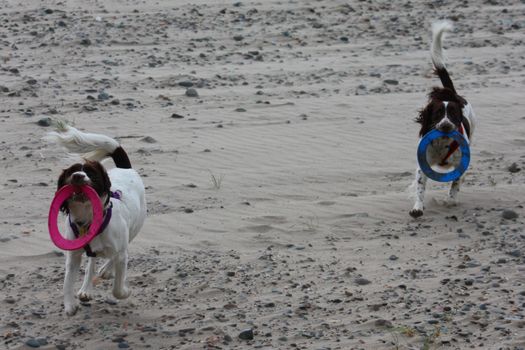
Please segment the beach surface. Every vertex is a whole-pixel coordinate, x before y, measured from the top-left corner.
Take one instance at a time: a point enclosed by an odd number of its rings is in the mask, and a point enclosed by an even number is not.
[[[452,1],[167,1],[0,1],[0,169],[0,349],[316,349],[525,349],[525,234],[524,230],[525,134],[525,2],[516,0]],[[98,279],[94,297],[71,318],[63,312],[64,254],[48,239],[47,216],[60,171],[71,164],[62,150],[41,140],[54,120],[65,120],[81,130],[114,136],[128,153],[134,168],[143,176],[148,200],[148,220],[138,237],[131,243],[128,280],[132,295],[118,302],[111,294],[111,282]],[[447,17],[456,27],[445,39],[447,65],[458,92],[471,102],[479,121],[471,149],[472,160],[456,206],[446,204],[448,185],[429,181],[425,215],[417,220],[407,215],[413,204],[409,189],[414,177],[419,127],[414,121],[432,86],[441,86],[438,78],[433,75],[429,52],[431,22]]]

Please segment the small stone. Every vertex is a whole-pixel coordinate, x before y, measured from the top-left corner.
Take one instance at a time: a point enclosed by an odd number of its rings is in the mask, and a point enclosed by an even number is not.
[[[123,342],[118,343],[118,348],[129,348],[129,344],[127,342],[123,341]]]
[[[198,92],[193,88],[188,88],[185,93],[186,96],[189,97],[199,97]]]
[[[383,81],[385,84],[390,85],[398,85],[399,83],[399,81],[394,79],[387,79]]]
[[[512,173],[516,173],[520,171],[521,170],[518,166],[516,162],[512,163],[508,168],[508,171]]]
[[[504,210],[503,210],[502,214],[502,218],[509,220],[512,220],[518,218],[518,214],[515,211],[508,209]]]
[[[143,138],[140,140],[147,143],[155,143],[157,142],[154,138],[150,136],[147,136]]]
[[[242,108],[237,108],[236,107],[235,112],[246,112],[246,109]]]
[[[389,260],[394,261],[398,260],[398,257],[395,255],[391,255],[389,258]]]
[[[519,258],[520,256],[521,258],[522,252],[520,250],[516,249],[517,250],[514,250],[507,252],[507,254],[513,257]]]
[[[92,44],[90,39],[84,38],[86,39],[82,39],[80,42],[80,44],[84,46],[88,46]]]
[[[374,324],[378,327],[383,327],[392,328],[393,326],[391,322],[387,320],[383,319],[377,319]]]
[[[51,9],[45,9],[44,12],[46,14],[53,14],[54,11]]]
[[[232,341],[233,341],[233,339],[230,335],[226,334],[225,334],[223,338],[226,343],[228,343]]]
[[[178,83],[178,85],[183,87],[188,88],[192,87],[194,85],[193,82],[189,81],[182,81]]]
[[[371,281],[369,281],[369,280],[365,278],[360,277],[358,278],[357,278],[353,281],[358,285],[367,285],[371,283]]]
[[[105,92],[102,92],[98,94],[97,99],[100,101],[104,101],[109,99],[110,98],[109,94]]]
[[[45,118],[41,118],[41,119],[37,121],[37,125],[44,127],[48,127],[51,126],[52,122],[51,118],[47,117]]]
[[[173,113],[171,116],[171,118],[178,119],[182,119],[185,117],[176,113]]]
[[[16,299],[12,297],[6,297],[4,300],[5,303],[10,304],[14,304],[16,301]]]
[[[236,41],[240,41],[244,40],[244,37],[241,35],[236,35],[232,38]]]
[[[118,99],[114,99],[109,103],[113,105],[118,105],[120,104],[120,100]]]
[[[195,211],[193,209],[189,208],[185,208],[184,211],[186,213],[192,213]]]
[[[241,339],[246,340],[253,340],[254,338],[254,336],[253,329],[246,329],[241,331],[238,337]]]
[[[34,338],[28,340],[25,342],[25,346],[26,345],[32,348],[38,348],[40,347],[40,343],[35,339],[32,339]]]

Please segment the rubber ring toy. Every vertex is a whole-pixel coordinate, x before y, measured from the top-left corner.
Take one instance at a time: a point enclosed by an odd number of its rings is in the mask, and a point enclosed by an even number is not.
[[[459,179],[463,173],[467,170],[470,162],[470,150],[469,145],[465,137],[457,131],[445,132],[435,129],[428,133],[420,140],[417,151],[417,158],[420,168],[426,176],[436,181],[443,182],[450,182]],[[454,170],[446,173],[440,173],[433,170],[427,160],[426,152],[429,145],[434,140],[443,137],[449,137],[455,140],[459,145],[462,155],[460,163]]]
[[[48,228],[51,239],[58,248],[65,250],[77,250],[82,248],[92,240],[97,234],[103,220],[103,213],[101,204],[97,192],[91,187],[86,185],[80,186],[66,185],[59,189],[56,193],[50,207],[48,219]],[[91,202],[93,211],[93,218],[87,234],[76,239],[70,240],[63,237],[58,228],[57,221],[61,206],[73,194],[83,192]]]

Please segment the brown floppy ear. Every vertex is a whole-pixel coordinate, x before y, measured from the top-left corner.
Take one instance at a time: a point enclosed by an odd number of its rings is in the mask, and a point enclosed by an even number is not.
[[[91,178],[94,183],[94,187],[97,191],[100,197],[104,194],[109,194],[111,186],[111,182],[107,173],[107,172],[100,162],[95,161],[91,161],[87,163],[92,167],[96,174],[96,178]]]
[[[66,180],[69,175],[70,175],[68,169],[64,169],[59,177],[57,184],[57,191],[61,188],[66,185]],[[62,205],[60,208],[60,211],[67,214],[69,213],[68,205],[68,201],[66,200]]]
[[[429,103],[424,109],[420,110],[418,117],[414,120],[418,123],[421,124],[421,128],[419,134],[420,138],[421,137],[428,133],[432,128],[432,112],[433,108],[432,103]]]

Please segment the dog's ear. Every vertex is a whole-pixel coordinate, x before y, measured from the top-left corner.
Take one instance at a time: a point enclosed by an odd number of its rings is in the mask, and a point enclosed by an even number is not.
[[[86,163],[85,169],[91,168],[93,171],[93,173],[87,173],[93,183],[93,186],[99,195],[101,196],[110,192],[111,182],[107,173],[107,172],[101,163],[96,161],[90,161]]]
[[[432,128],[432,119],[433,107],[432,103],[428,103],[426,107],[421,110],[420,111],[418,116],[415,120],[417,123],[421,124],[421,128],[419,134],[420,138],[421,137],[428,133]]]
[[[70,169],[64,169],[58,179],[57,184],[57,191],[61,188],[66,185],[66,182],[67,178],[70,174],[68,170]],[[69,212],[67,201],[68,203],[67,199],[62,205],[59,210],[66,214],[70,213]]]

